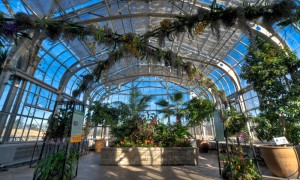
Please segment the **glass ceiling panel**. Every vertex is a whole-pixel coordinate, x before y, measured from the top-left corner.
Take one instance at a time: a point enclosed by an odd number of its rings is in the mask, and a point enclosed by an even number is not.
[[[229,91],[225,93],[228,95],[229,95],[235,92],[236,90],[234,84],[233,85],[232,81],[228,75],[225,75],[224,78],[226,81],[229,87]]]
[[[236,61],[229,56],[226,56],[224,59],[224,61],[228,63],[230,66],[233,66],[238,62]]]
[[[90,72],[85,68],[84,68],[80,70],[73,75],[69,80],[66,87],[64,88],[64,92],[69,95],[72,96],[72,92],[76,89],[78,88],[78,84],[80,84],[82,80],[82,77]],[[83,101],[83,94],[80,95],[80,96],[75,99],[77,99],[81,101]]]
[[[132,32],[143,34],[149,29],[153,29],[157,27],[162,19],[167,17],[158,17],[157,14],[185,14],[195,13],[198,7],[204,4],[209,5],[213,2],[210,0],[197,1],[203,4],[194,3],[190,1],[152,1],[148,3],[141,1],[115,1],[79,0],[75,1],[69,0],[64,0],[60,1],[52,0],[45,2],[41,0],[17,0],[9,2],[14,11],[22,11],[32,13],[23,5],[27,5],[41,17],[48,15],[53,12],[52,17],[63,18],[76,22],[87,20],[92,20],[96,18],[95,22],[91,21],[91,23],[97,23],[101,26],[107,25],[120,34]],[[192,61],[206,75],[212,77],[218,87],[225,90],[226,94],[231,94],[235,91],[235,87],[230,77],[223,71],[217,67],[221,60],[225,61],[229,65],[239,74],[243,63],[244,55],[247,51],[247,45],[249,42],[246,36],[242,34],[239,30],[235,32],[233,28],[229,29],[221,29],[221,35],[220,40],[213,35],[208,27],[203,34],[193,38],[190,37],[186,34],[176,38],[174,42],[166,41],[166,50],[171,49],[181,55]],[[42,59],[35,73],[36,77],[57,88],[63,75],[71,66],[75,64],[79,67],[90,61],[97,59],[106,59],[107,55],[103,46],[96,46],[97,57],[93,57],[86,43],[80,40],[76,39],[71,42],[59,42],[55,44],[47,40],[44,41],[38,55]],[[128,81],[124,76],[131,75],[135,76],[140,75],[135,71],[145,71],[146,73],[147,68],[141,68],[144,62],[135,63],[140,67],[138,68],[134,65],[129,65],[125,67],[114,68],[120,72],[109,72],[114,76],[123,80],[115,80],[117,84],[123,81]],[[288,27],[280,31],[280,35],[286,39],[288,45],[294,50],[299,50],[300,35],[299,32]],[[78,71],[70,80],[66,91],[68,95],[77,87],[77,83],[82,79],[81,74],[91,71],[94,65],[83,70],[84,72]],[[234,1],[218,1],[218,3],[228,6],[242,4],[242,0]],[[162,90],[157,90],[163,82],[159,83],[151,83],[158,87],[153,89],[154,92],[166,93]],[[136,80],[134,83],[139,86],[141,84],[152,88],[149,82],[139,83]],[[151,39],[151,45],[157,46],[157,42]],[[248,86],[245,81],[241,80],[242,87]],[[6,8],[3,4],[0,9],[8,13]],[[152,17],[151,13],[155,13],[156,15]],[[251,0],[251,2],[256,2],[256,0]],[[85,24],[90,24],[86,21]],[[200,62],[205,61],[205,64]],[[92,41],[91,39],[86,41]]]
[[[9,13],[5,5],[2,0],[0,0],[0,9],[3,13],[8,14],[9,14]]]
[[[40,49],[38,55],[41,59],[39,65],[38,63],[37,69],[34,75],[34,77],[35,77],[56,88],[60,87],[59,86],[60,81],[62,77],[69,67],[78,61],[73,55],[67,47],[59,42],[55,44],[48,40],[44,40]]]
[[[227,55],[230,56],[234,59],[239,62],[240,61],[244,59],[244,56],[243,56],[238,52],[234,49],[232,49],[230,53]]]
[[[297,56],[300,57],[300,34],[298,30],[293,26],[287,26],[278,33],[282,36],[289,47],[296,52]]]
[[[10,6],[13,10],[15,13],[20,12],[26,12],[28,13],[28,11],[26,11],[26,10],[21,1],[22,0],[12,0],[8,1],[8,2]]]
[[[113,87],[107,88],[103,86],[99,86],[92,91],[91,93],[91,97],[94,97],[94,100],[98,98],[102,98],[103,99],[102,95],[108,95],[107,94],[107,93],[103,91],[109,91],[110,94],[113,94],[117,92],[119,94],[124,94],[124,91],[126,91],[132,87],[139,87],[144,94],[165,94],[167,93],[166,86],[165,87],[166,82],[163,78],[155,77],[142,77],[137,79],[132,82],[130,82],[123,84],[118,87],[117,86]],[[189,88],[179,86],[171,82],[168,82],[168,93],[172,93],[176,91],[186,92],[189,91]],[[101,95],[97,95],[100,93]],[[203,93],[202,90],[201,93]]]

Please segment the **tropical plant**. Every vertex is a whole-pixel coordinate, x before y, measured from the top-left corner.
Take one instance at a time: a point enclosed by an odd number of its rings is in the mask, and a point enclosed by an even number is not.
[[[188,120],[188,125],[190,125],[194,127],[194,134],[196,139],[195,127],[200,125],[208,118],[213,114],[214,105],[210,100],[193,97],[188,103],[187,101],[187,109],[188,111],[186,115]]]
[[[190,147],[191,143],[189,139],[193,136],[188,132],[188,128],[178,123],[165,125],[165,124],[158,122],[155,118],[148,122],[145,120],[140,120],[133,126],[124,125],[120,127],[116,127],[112,129],[113,134],[117,137],[117,139],[114,144],[114,146],[121,147],[178,147]]]
[[[262,178],[257,169],[254,162],[250,159],[244,156],[243,150],[241,146],[235,146],[233,145],[231,149],[224,155],[221,156],[224,162],[224,167],[222,173],[223,179],[240,180],[261,180]]]
[[[57,140],[61,140],[70,136],[71,130],[72,113],[73,112],[67,109],[60,109],[58,113],[53,113],[55,114],[50,115],[48,122],[48,127],[45,136],[46,138],[47,136],[48,140],[52,140],[56,141]]]
[[[223,115],[222,117],[224,122],[225,132],[226,130],[227,137],[234,136],[238,135],[246,125],[246,118],[243,113],[237,111],[234,107],[230,107],[230,109],[225,116]]]
[[[188,127],[176,122],[177,123],[172,124],[168,124],[166,125],[162,123],[158,123],[156,127],[155,128],[155,134],[154,138],[156,143],[158,143],[159,146],[166,147],[191,147],[191,141],[188,139],[192,138],[192,136],[188,131]]]
[[[110,104],[106,103],[102,103],[98,101],[95,101],[89,108],[87,115],[87,119],[91,122],[93,123],[93,125],[97,127],[99,125],[101,125],[102,129],[100,137],[101,136],[102,137],[103,133],[102,135],[103,129],[104,129],[108,126],[115,125],[113,124],[118,124],[118,115],[119,117],[118,109],[114,107],[110,106]]]
[[[33,179],[36,180],[52,180],[56,179],[67,180],[71,179],[75,176],[75,172],[79,154],[77,152],[71,153],[67,158],[65,151],[60,150],[62,151],[56,152],[58,153],[48,155],[48,156],[41,160],[40,160],[35,169]]]
[[[296,55],[287,48],[276,47],[273,45],[258,37],[255,37],[255,45],[251,45],[248,49],[248,52],[245,58],[246,63],[243,65],[242,70],[241,77],[247,80],[248,83],[252,85],[257,94],[259,100],[261,113],[259,117],[268,122],[259,121],[255,129],[259,136],[260,140],[270,140],[271,137],[286,136],[288,140],[294,144],[300,144],[300,138],[299,133],[290,133],[300,131],[299,123],[300,115],[299,111],[300,107],[300,74],[299,70],[300,66],[300,62]]]
[[[112,116],[113,120],[117,120],[112,123],[111,130],[112,135],[119,141],[123,140],[125,136],[126,137],[133,136],[133,135],[139,127],[144,121],[145,120],[142,116],[148,106],[152,98],[152,96],[148,95],[143,95],[141,91],[138,88],[134,87],[136,88],[131,88],[131,90],[129,96],[129,102],[130,103],[126,104],[122,102],[115,102],[111,104],[108,108],[111,109],[108,111],[113,112]],[[105,114],[104,112],[102,116]],[[134,139],[131,141],[135,141]]]
[[[135,88],[132,88],[129,95],[129,105],[128,103],[129,108],[132,118],[135,118],[140,115],[141,112],[144,112],[149,105],[149,103],[152,99],[153,97],[149,95],[143,95],[143,94],[140,89],[139,90],[136,86]]]
[[[176,92],[174,93],[169,95],[169,100],[163,99],[158,100],[155,104],[161,107],[161,109],[157,111],[160,113],[163,113],[163,119],[168,118],[168,124],[170,124],[170,118],[172,115],[176,116],[176,121],[177,123],[181,123],[181,118],[184,116],[185,112],[185,102],[183,102],[183,94],[180,92]]]

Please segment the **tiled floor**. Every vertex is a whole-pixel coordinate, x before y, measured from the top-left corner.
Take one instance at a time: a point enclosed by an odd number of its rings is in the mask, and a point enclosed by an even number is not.
[[[79,180],[93,180],[122,179],[126,180],[128,179],[132,180],[147,179],[159,179],[178,180],[176,179],[185,180],[190,180],[195,179],[199,180],[214,179],[221,179],[219,172],[218,163],[216,154],[211,153],[205,154],[200,153],[198,166],[99,166],[100,155],[95,153],[89,153],[91,154],[81,157],[79,165],[78,176],[74,179]],[[0,180],[31,180],[33,176],[34,169],[26,167],[22,167],[20,168],[13,168],[8,171],[0,172]],[[262,172],[265,176],[264,175],[264,179],[282,179],[270,176],[270,172],[264,167],[262,167]]]

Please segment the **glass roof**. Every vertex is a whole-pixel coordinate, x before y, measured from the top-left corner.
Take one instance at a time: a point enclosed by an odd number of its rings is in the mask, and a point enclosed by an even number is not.
[[[94,24],[111,27],[117,33],[122,34],[130,32],[134,32],[141,35],[148,31],[157,28],[161,20],[166,18],[174,19],[176,15],[185,14],[192,14],[196,13],[198,8],[208,9],[212,2],[211,0],[193,1],[173,1],[157,0],[147,1],[85,0],[64,0],[60,1],[52,0],[47,1],[39,0],[26,0],[0,1],[0,10],[8,16],[12,16],[18,12],[24,12],[40,18],[48,17],[46,18],[62,19],[78,23],[82,25]],[[239,29],[233,28],[221,28],[219,39],[213,34],[209,28],[206,28],[203,34],[193,37],[186,33],[181,34],[172,41],[165,42],[164,50],[171,50],[187,60],[193,62],[200,71],[206,76],[212,78],[216,86],[226,92],[226,95],[231,95],[240,89],[249,86],[246,82],[238,77],[249,42],[246,36]],[[33,76],[51,86],[57,89],[63,89],[66,94],[71,95],[73,90],[77,88],[78,84],[82,81],[82,76],[92,71],[97,61],[104,61],[108,56],[107,48],[96,44],[95,55],[88,45],[91,40],[88,36],[86,41],[82,41],[77,38],[69,42],[62,39],[54,43],[47,39],[42,42],[38,55],[41,60],[37,66]],[[194,91],[203,92],[203,89],[188,81],[183,73],[178,76],[178,72],[159,64],[155,64],[138,60],[134,58],[125,58],[111,68],[109,71],[108,79],[102,79],[91,87],[90,92],[90,97],[101,98],[93,94],[96,92],[104,92],[107,87],[118,87],[119,84],[125,84],[129,82],[134,81],[140,77],[145,77],[152,76],[166,78],[171,82],[184,86],[190,86],[197,87]],[[278,29],[278,33],[285,41],[288,46],[299,54],[299,31],[295,28],[287,27],[283,29]],[[237,0],[233,1],[216,1],[226,7],[231,6],[241,5],[244,0]],[[155,47],[158,47],[157,41],[151,38],[149,44]],[[257,26],[253,28],[264,33]],[[256,2],[256,0],[252,0],[248,2]]]
[[[42,140],[42,132],[46,130],[48,118],[54,108],[56,101],[72,99],[72,92],[78,88],[85,75],[92,73],[97,64],[107,60],[111,49],[97,43],[92,37],[76,38],[71,40],[61,37],[55,42],[46,36],[45,32],[29,32],[33,40],[23,39],[16,45],[12,39],[0,39],[4,44],[4,48],[10,50],[8,57],[4,65],[12,65],[11,72],[1,74],[3,84],[1,89],[0,110],[4,112],[13,113],[15,120],[8,115],[6,119],[11,119],[14,124],[14,128],[11,132],[12,141]],[[113,32],[117,32],[120,36],[131,32],[142,35],[149,31],[154,30],[160,27],[160,22],[165,19],[174,20],[177,16],[195,14],[199,8],[209,10],[212,0],[193,0],[186,1],[176,0],[48,0],[0,0],[0,10],[6,18],[14,17],[15,13],[22,12],[28,14],[35,18],[61,20],[72,22],[85,27],[92,25],[111,28]],[[214,85],[220,90],[224,90],[228,100],[235,108],[255,117],[259,112],[259,103],[257,95],[245,80],[239,78],[249,42],[248,36],[236,27],[221,27],[219,38],[208,26],[202,34],[192,36],[186,32],[165,41],[162,50],[166,51],[170,50],[180,56],[185,61],[192,62],[203,75],[212,79]],[[110,102],[117,101],[127,102],[129,92],[132,87],[138,87],[145,94],[153,94],[157,99],[164,98],[176,91],[184,92],[184,99],[187,100],[194,96],[206,98],[216,102],[216,98],[212,95],[212,88],[201,86],[195,80],[191,81],[183,69],[176,69],[165,65],[164,59],[159,62],[154,59],[140,59],[129,57],[124,57],[111,66],[99,80],[90,85],[86,91],[79,96],[78,100],[90,105],[94,101]],[[250,24],[254,34],[266,36],[279,46],[286,45],[300,55],[300,41],[299,24],[282,28],[276,28],[274,32],[267,31],[261,21],[257,21],[256,24]],[[226,7],[242,5],[245,0],[217,0],[218,4]],[[160,49],[157,38],[149,38],[149,46]],[[154,113],[158,109],[153,99],[151,106],[147,109],[148,113]],[[30,64],[23,69],[18,64],[24,65],[23,60],[29,60]],[[33,129],[33,125],[40,128],[39,134]],[[251,3],[257,3],[257,0],[247,0]],[[20,77],[16,81],[12,76]],[[13,92],[15,96],[7,96]],[[34,58],[30,53],[37,54]],[[32,52],[37,47],[38,51]]]

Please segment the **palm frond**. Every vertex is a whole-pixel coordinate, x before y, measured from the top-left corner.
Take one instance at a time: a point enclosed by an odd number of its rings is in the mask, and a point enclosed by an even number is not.
[[[162,107],[168,107],[170,105],[168,101],[164,99],[159,99],[161,100],[158,100],[155,104]]]
[[[175,92],[172,96],[172,101],[174,102],[178,102],[183,100],[183,94],[180,92]]]

